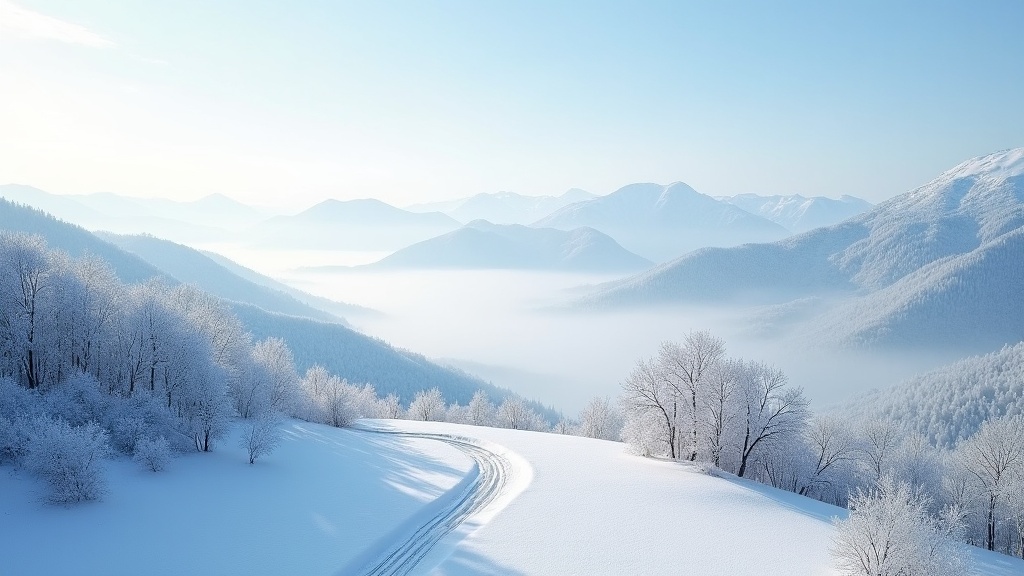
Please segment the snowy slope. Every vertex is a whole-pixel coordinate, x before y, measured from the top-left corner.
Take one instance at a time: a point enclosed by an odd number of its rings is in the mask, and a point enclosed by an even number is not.
[[[569,231],[563,231],[550,228],[536,228],[519,225],[500,225],[478,220],[450,233],[418,243],[395,252],[372,266],[376,268],[403,268],[522,269],[592,271],[608,272],[640,270],[650,266],[651,262],[624,249],[608,236],[590,228],[580,228]]]
[[[498,224],[530,224],[570,204],[595,198],[594,194],[578,189],[571,189],[559,196],[527,196],[511,192],[483,193],[474,196],[453,201],[424,204],[410,206],[406,209],[413,212],[425,212],[436,211],[445,213],[463,223],[467,223],[477,220],[485,220]]]
[[[762,196],[754,194],[742,194],[734,196],[717,198],[777,223],[793,233],[805,232],[816,228],[833,225],[872,209],[872,204],[854,196],[844,195],[837,199],[822,197],[806,197],[799,195],[784,195]]]
[[[250,466],[245,452],[229,437],[211,453],[186,455],[172,461],[167,471],[151,473],[128,461],[111,462],[107,468],[110,492],[104,501],[67,508],[40,504],[33,495],[39,486],[24,473],[0,466],[0,550],[3,554],[0,573],[23,576],[112,576],[204,574],[229,575],[333,574],[406,522],[418,520],[416,514],[457,484],[469,470],[471,461],[458,451],[436,442],[406,438],[382,437],[289,420],[281,447]]]
[[[50,248],[62,250],[73,257],[78,258],[88,255],[98,257],[105,261],[122,281],[126,283],[144,282],[155,277],[162,276],[173,283],[174,280],[138,256],[126,252],[80,227],[57,219],[50,215],[41,211],[0,199],[0,230],[39,235],[44,238]]]
[[[99,237],[118,246],[127,252],[135,254],[182,282],[193,284],[211,294],[227,300],[249,303],[272,312],[330,322],[346,322],[341,318],[302,302],[289,294],[246,280],[203,253],[183,245],[146,235],[120,235],[98,232]]]
[[[749,242],[764,242],[780,239],[790,234],[783,227],[732,205],[697,192],[684,183],[679,182],[666,186],[655,184],[630,184],[606,196],[570,205],[535,223],[536,227],[549,227],[567,230],[583,226],[592,227],[613,237],[626,249],[657,262],[664,262],[697,248],[709,246],[733,246]]]
[[[460,226],[459,222],[440,212],[416,213],[400,209],[375,199],[364,199],[344,201],[333,200],[324,201],[298,214],[289,216],[276,216],[246,230],[245,238],[265,246],[326,249],[371,250],[394,250],[454,230]]]
[[[466,479],[480,472],[463,454],[440,441],[335,429],[289,421],[286,440],[277,451],[249,467],[242,452],[226,443],[216,453],[191,455],[173,462],[169,471],[153,475],[122,461],[111,464],[112,490],[106,501],[72,508],[46,507],[30,499],[33,485],[20,473],[0,468],[0,542],[5,542],[3,570],[26,576],[49,574],[336,574],[345,573],[412,534],[462,494]],[[575,437],[447,424],[398,421],[366,421],[366,425],[464,438],[505,456],[512,465],[505,473],[501,495],[437,543],[411,573],[457,576],[473,574],[552,575],[692,574],[742,576],[835,575],[828,553],[834,531],[830,521],[843,510],[744,480],[706,476],[686,464],[651,460],[624,454],[622,444]],[[977,575],[1002,576],[1024,573],[1024,561],[974,549]],[[40,554],[41,546],[60,542],[60,554]]]

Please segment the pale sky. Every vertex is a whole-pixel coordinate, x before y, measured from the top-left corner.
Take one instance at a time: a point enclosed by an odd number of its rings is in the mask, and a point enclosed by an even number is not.
[[[630,182],[684,182],[709,195],[758,194],[857,195],[876,202],[922,184],[965,158],[1024,145],[1024,3],[1018,0],[958,1],[761,2],[431,1],[388,2],[217,0],[140,1],[136,0],[0,0],[0,183],[26,183],[58,194],[100,192],[193,199],[216,191],[249,203],[307,206],[325,198],[377,198],[400,205],[506,190],[527,194],[557,194],[576,186],[602,195]]]

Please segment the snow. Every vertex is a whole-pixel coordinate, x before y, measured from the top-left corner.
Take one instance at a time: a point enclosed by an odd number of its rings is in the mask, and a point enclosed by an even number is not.
[[[942,175],[951,179],[973,176],[982,176],[1003,179],[1018,176],[1024,174],[1024,148],[1016,148],[973,158],[962,163]]]
[[[330,428],[288,420],[285,440],[277,451],[252,466],[230,438],[213,454],[195,454],[175,460],[168,471],[153,475],[124,460],[110,464],[111,491],[106,501],[67,508],[40,504],[31,494],[37,485],[9,467],[0,468],[0,572],[15,574],[347,574],[376,552],[408,534],[449,500],[478,469],[469,458],[448,444],[434,440]],[[844,510],[742,479],[707,475],[694,465],[629,456],[620,443],[549,434],[438,423],[399,421],[363,421],[365,426],[467,439],[504,457],[510,464],[503,494],[439,543],[412,573],[436,576],[582,574],[835,575],[828,552],[834,532],[831,521]],[[975,549],[979,575],[1002,576],[1024,573],[1024,561]]]
[[[145,472],[129,460],[111,462],[108,469],[109,493],[104,501],[66,508],[41,504],[35,493],[42,487],[31,478],[6,466],[0,469],[0,574],[37,575],[237,574],[242,575],[333,574],[463,479],[473,462],[455,449],[434,441],[380,436],[289,420],[279,449],[250,466],[246,454],[233,437],[223,440],[212,453],[187,455],[173,460],[166,472]]]

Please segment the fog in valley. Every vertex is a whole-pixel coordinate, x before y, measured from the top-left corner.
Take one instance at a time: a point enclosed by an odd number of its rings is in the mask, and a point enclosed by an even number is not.
[[[708,330],[725,340],[731,355],[768,362],[783,369],[793,385],[803,387],[813,407],[823,409],[846,402],[855,393],[884,388],[955,359],[960,355],[934,352],[839,350],[813,345],[800,336],[761,329],[765,308],[757,306],[706,307],[670,305],[624,310],[591,310],[571,308],[572,301],[602,283],[618,279],[622,275],[543,272],[516,270],[464,270],[370,271],[359,267],[384,257],[383,252],[345,252],[308,250],[268,251],[227,244],[202,246],[311,294],[376,310],[383,314],[346,318],[357,330],[475,375],[572,416],[593,396],[618,396],[621,384],[640,358],[654,356],[661,342],[680,339],[692,330]]]

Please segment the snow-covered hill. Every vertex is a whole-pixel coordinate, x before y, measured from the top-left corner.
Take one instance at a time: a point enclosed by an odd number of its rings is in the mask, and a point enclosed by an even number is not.
[[[177,459],[169,470],[154,475],[122,461],[108,467],[113,489],[108,501],[69,509],[47,507],[31,500],[32,485],[22,474],[0,474],[0,502],[0,540],[6,542],[4,568],[18,574],[246,574],[336,574],[353,568],[391,544],[403,541],[458,502],[468,487],[464,479],[481,474],[477,466],[447,443],[414,436],[425,433],[463,439],[504,455],[510,465],[498,474],[503,494],[440,540],[422,558],[411,573],[453,576],[488,574],[543,575],[699,574],[713,576],[838,575],[828,554],[834,533],[831,518],[845,514],[842,509],[744,480],[709,476],[686,464],[645,459],[624,453],[623,444],[568,436],[435,423],[372,421],[367,424],[407,433],[393,436],[293,422],[287,423],[285,441],[278,450],[249,467],[243,451],[226,442],[222,451]],[[1024,561],[972,548],[977,576],[1003,576],[1024,573]],[[38,541],[61,541],[61,554],[38,554]]]
[[[296,366],[301,374],[314,365],[321,365],[340,377],[357,384],[372,383],[380,396],[395,393],[404,405],[408,405],[417,392],[434,387],[440,390],[446,402],[467,405],[476,391],[482,389],[497,402],[512,394],[509,390],[497,387],[463,371],[438,364],[417,353],[397,348],[381,340],[367,336],[343,325],[272,313],[252,305],[235,303],[231,309],[242,322],[246,330],[259,340],[272,337],[283,339],[292,350]],[[556,420],[558,415],[552,410],[532,401],[530,406],[549,420]]]
[[[50,215],[37,209],[0,199],[0,230],[40,235],[46,240],[50,248],[61,250],[73,257],[79,258],[88,255],[97,257],[106,262],[123,282],[128,283],[142,282],[165,274],[138,256],[126,252],[80,227],[57,219]]]
[[[626,249],[657,262],[664,262],[698,248],[710,246],[734,246],[750,242],[766,242],[786,237],[790,233],[781,226],[730,204],[699,193],[684,183],[679,182],[666,186],[655,184],[630,184],[609,195],[570,205],[536,222],[534,226],[569,230],[583,226],[592,227],[613,237]]]
[[[283,311],[316,317],[316,310],[241,277],[232,277],[229,271],[201,254],[185,247],[153,238],[139,237],[119,239],[145,255],[146,259],[112,244],[77,226],[65,223],[37,210],[0,200],[0,229],[40,235],[50,248],[60,249],[77,258],[90,253],[108,263],[118,278],[124,283],[144,283],[154,278],[173,286],[187,280],[229,301],[248,331],[259,338],[282,337],[291,347],[298,365],[303,371],[314,363],[326,366],[335,373],[356,383],[375,383],[380,394],[395,392],[407,403],[418,390],[438,386],[448,401],[468,402],[475,390],[485,388],[497,399],[510,394],[462,371],[440,366],[416,354],[398,349],[337,323],[338,318],[325,322],[278,313]],[[171,270],[155,267],[165,265],[186,277],[178,278]]]
[[[594,199],[594,195],[583,190],[573,188],[558,196],[527,196],[511,192],[483,193],[467,198],[452,201],[413,205],[406,208],[413,212],[425,212],[436,211],[445,213],[463,223],[467,223],[477,220],[485,220],[498,224],[529,224],[549,215],[557,210],[574,203]]]
[[[985,350],[1024,339],[1024,311],[1014,303],[1024,290],[1024,270],[1019,264],[1024,246],[1024,149],[1015,149],[969,160],[948,171],[926,185],[882,203],[870,211],[834,226],[815,230],[774,243],[698,251],[634,277],[601,287],[588,300],[589,304],[640,305],[662,302],[724,302],[743,300],[780,303],[807,297],[842,297],[844,302],[821,319],[811,333],[835,342],[868,344],[883,343],[929,346],[967,343]]]
[[[289,216],[277,216],[248,229],[245,238],[266,246],[326,249],[367,250],[394,250],[459,228],[460,223],[447,215],[438,212],[416,213],[400,209],[375,199],[360,199],[347,201],[327,200],[295,215]]]
[[[563,231],[551,228],[537,228],[518,225],[500,225],[478,220],[450,233],[418,243],[395,252],[371,267],[395,269],[401,268],[424,269],[436,268],[463,269],[519,269],[612,272],[636,271],[651,266],[651,262],[624,249],[608,236],[590,228],[580,228],[569,231]]]
[[[208,256],[189,247],[146,235],[121,235],[106,233],[97,233],[99,237],[143,259],[181,282],[193,284],[206,292],[226,300],[250,303],[268,311],[329,322],[344,322],[344,319],[302,302],[289,294],[245,279]]]
[[[806,197],[799,195],[784,195],[762,196],[755,194],[741,194],[730,197],[717,198],[739,207],[753,214],[759,215],[780,225],[794,233],[802,233],[816,228],[833,225],[872,209],[872,204],[854,196],[844,195],[837,199],[822,197]]]
[[[952,448],[961,440],[972,436],[987,419],[1024,414],[1024,341],[992,353],[967,358],[910,379],[889,389],[873,391],[855,398],[838,411],[854,420],[862,422],[877,419],[895,423],[907,431],[921,434],[938,447]]]

